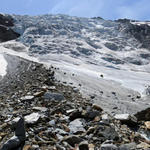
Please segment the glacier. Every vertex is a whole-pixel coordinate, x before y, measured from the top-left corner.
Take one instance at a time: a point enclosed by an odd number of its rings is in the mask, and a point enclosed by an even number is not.
[[[94,102],[98,103],[108,111],[117,107],[117,111],[129,112],[134,112],[150,105],[146,95],[145,96],[145,91],[150,82],[150,52],[148,44],[149,40],[148,33],[149,35],[149,22],[147,23],[129,20],[113,21],[100,18],[85,18],[73,17],[65,15],[52,15],[30,16],[10,15],[14,20],[14,26],[11,28],[16,32],[20,34],[20,38],[6,42],[0,43],[1,52],[18,56],[32,61],[39,62],[48,67],[53,66],[60,69],[55,71],[56,78],[62,82],[63,82],[78,88],[84,96],[90,98],[90,96],[94,95]],[[136,99],[139,95],[145,100],[143,101]],[[138,34],[139,30],[141,32],[142,38]],[[130,95],[131,95],[135,98],[131,99]],[[113,93],[116,93],[117,99]]]

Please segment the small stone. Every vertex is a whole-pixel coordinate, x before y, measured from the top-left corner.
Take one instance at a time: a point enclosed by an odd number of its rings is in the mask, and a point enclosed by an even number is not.
[[[142,142],[141,143],[137,145],[137,149],[145,149],[143,150],[148,149],[150,148],[150,144],[149,144]]]
[[[96,117],[100,115],[100,112],[96,110],[88,110],[85,114],[85,119],[90,120],[92,120]]]
[[[25,97],[21,97],[21,101],[30,101],[34,99],[34,96],[23,96]]]
[[[29,150],[33,147],[30,145],[25,145],[23,149],[24,150]]]
[[[73,147],[76,145],[74,144],[78,144],[82,142],[84,140],[82,139],[78,136],[74,135],[69,135],[71,136],[64,137],[63,140],[64,141],[71,145]]]
[[[117,146],[113,144],[102,144],[101,146],[101,150],[118,150]]]
[[[147,121],[143,124],[145,124],[146,128],[150,130],[150,121]]]
[[[103,125],[99,125],[97,128],[97,130],[96,135],[102,137],[102,141],[105,141],[109,139],[110,140],[114,140],[115,141],[119,140],[119,136],[117,132],[116,131],[114,126],[110,126],[109,124],[107,125],[101,124]]]
[[[133,142],[134,143],[124,144],[119,147],[119,150],[136,150],[137,146],[137,144]]]
[[[77,110],[73,112],[69,115],[69,119],[72,121],[78,118],[82,118],[82,112],[81,112],[78,110]]]
[[[94,119],[95,122],[99,122],[100,121],[100,117],[98,116],[97,115]]]
[[[62,124],[63,127],[66,132],[70,132],[70,130],[68,126],[64,124]]]
[[[61,129],[58,128],[54,131],[57,133],[64,136],[64,135],[68,135],[68,133]]]
[[[92,133],[96,130],[97,127],[96,126],[94,127],[89,127],[87,131],[87,135],[91,134]]]
[[[54,86],[49,86],[48,89],[51,90],[55,90],[57,88]]]
[[[89,150],[88,142],[86,141],[84,141],[80,143],[79,146],[79,150]]]
[[[89,144],[89,150],[94,150],[95,146],[93,144]]]
[[[55,120],[51,120],[50,122],[49,120],[49,125],[52,126],[56,125],[55,124]]]
[[[93,103],[92,108],[99,111],[103,111],[103,110],[99,105],[95,104],[94,105]]]
[[[76,134],[85,132],[85,130],[83,126],[83,122],[82,119],[75,119],[74,121],[70,122],[69,127],[71,133]]]
[[[32,148],[35,150],[39,149],[39,145],[32,145]]]
[[[45,91],[39,91],[41,92],[37,92],[33,94],[35,97],[40,97],[44,95]]]
[[[74,112],[78,110],[74,109],[69,109],[71,110],[67,110],[66,113],[69,114]]]
[[[48,109],[45,107],[33,107],[33,110],[44,112],[46,112]]]
[[[6,123],[2,123],[4,124],[0,125],[0,129],[3,129],[7,127],[9,125]]]
[[[109,115],[108,114],[104,114],[101,116],[102,120],[110,120],[111,119]]]
[[[40,114],[38,113],[32,113],[32,114],[25,116],[25,122],[28,124],[33,124],[37,123],[40,118]]]

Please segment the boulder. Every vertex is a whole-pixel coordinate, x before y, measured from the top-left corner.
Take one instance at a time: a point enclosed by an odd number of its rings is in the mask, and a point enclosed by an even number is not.
[[[112,140],[116,141],[119,140],[119,136],[117,132],[116,132],[114,127],[113,126],[102,124],[104,125],[99,125],[95,132],[93,133],[97,134],[95,135],[99,137],[99,141],[100,140],[103,142],[107,140]]]
[[[40,118],[40,114],[38,113],[32,113],[32,114],[25,116],[25,122],[28,124],[36,124]]]
[[[148,108],[146,109],[138,112],[133,116],[136,116],[137,120],[140,121],[150,121],[150,108]]]
[[[133,126],[137,124],[137,118],[135,116],[128,114],[116,114],[114,117],[115,119],[120,120],[123,124],[127,124],[129,126]]]
[[[79,150],[89,150],[89,146],[87,141],[84,141],[80,143],[79,146]]]
[[[18,150],[22,150],[24,146],[25,142],[25,134],[24,119],[22,118],[20,118],[16,125],[15,135],[11,138],[5,143],[4,144],[1,149],[2,150],[11,150],[13,149]]]
[[[77,144],[78,144],[82,142],[84,140],[78,136],[74,135],[69,135],[71,136],[64,137],[63,140],[64,141],[68,143],[69,144],[74,147],[76,143]]]
[[[70,122],[69,127],[71,133],[76,134],[77,134],[85,132],[84,126],[83,125],[83,121],[85,120],[79,119],[75,119],[74,121]]]
[[[65,99],[63,95],[60,93],[56,93],[46,92],[43,97],[44,99],[48,101],[49,100],[59,101],[57,102],[62,101]]]

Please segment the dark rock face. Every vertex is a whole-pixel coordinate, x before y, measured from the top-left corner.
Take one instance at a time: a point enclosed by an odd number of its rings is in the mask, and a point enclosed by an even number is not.
[[[7,16],[0,14],[0,24],[5,26],[10,27],[14,25],[13,23],[13,19],[9,16]]]
[[[136,39],[141,43],[141,47],[144,48],[150,49],[149,42],[150,44],[150,26],[146,24],[144,24],[138,25],[130,23],[128,20],[121,21],[122,25],[121,23],[120,29],[125,29],[125,32],[131,36],[132,36]]]
[[[15,39],[19,37],[20,35],[12,30],[13,29],[9,28],[13,26],[13,19],[9,16],[4,16],[0,14],[0,42],[3,42]]]

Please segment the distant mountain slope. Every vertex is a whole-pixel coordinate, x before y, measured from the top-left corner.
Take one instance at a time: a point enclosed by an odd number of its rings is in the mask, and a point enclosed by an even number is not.
[[[13,21],[13,25],[10,29],[12,30],[20,36],[15,40],[3,43],[0,45],[1,51],[6,52],[29,59],[30,55],[30,60],[34,57],[39,61],[49,66],[52,64],[59,68],[56,72],[56,77],[62,82],[76,86],[80,89],[83,95],[87,97],[94,97],[93,101],[99,103],[109,111],[133,112],[147,107],[147,98],[145,96],[146,87],[150,84],[150,49],[149,45],[150,39],[150,29],[149,22],[144,23],[132,20],[122,19],[115,21],[105,20],[99,17],[97,18],[81,18],[62,15],[24,16],[14,15],[9,16]],[[137,101],[140,94],[146,101]],[[112,95],[115,91],[116,96]]]

